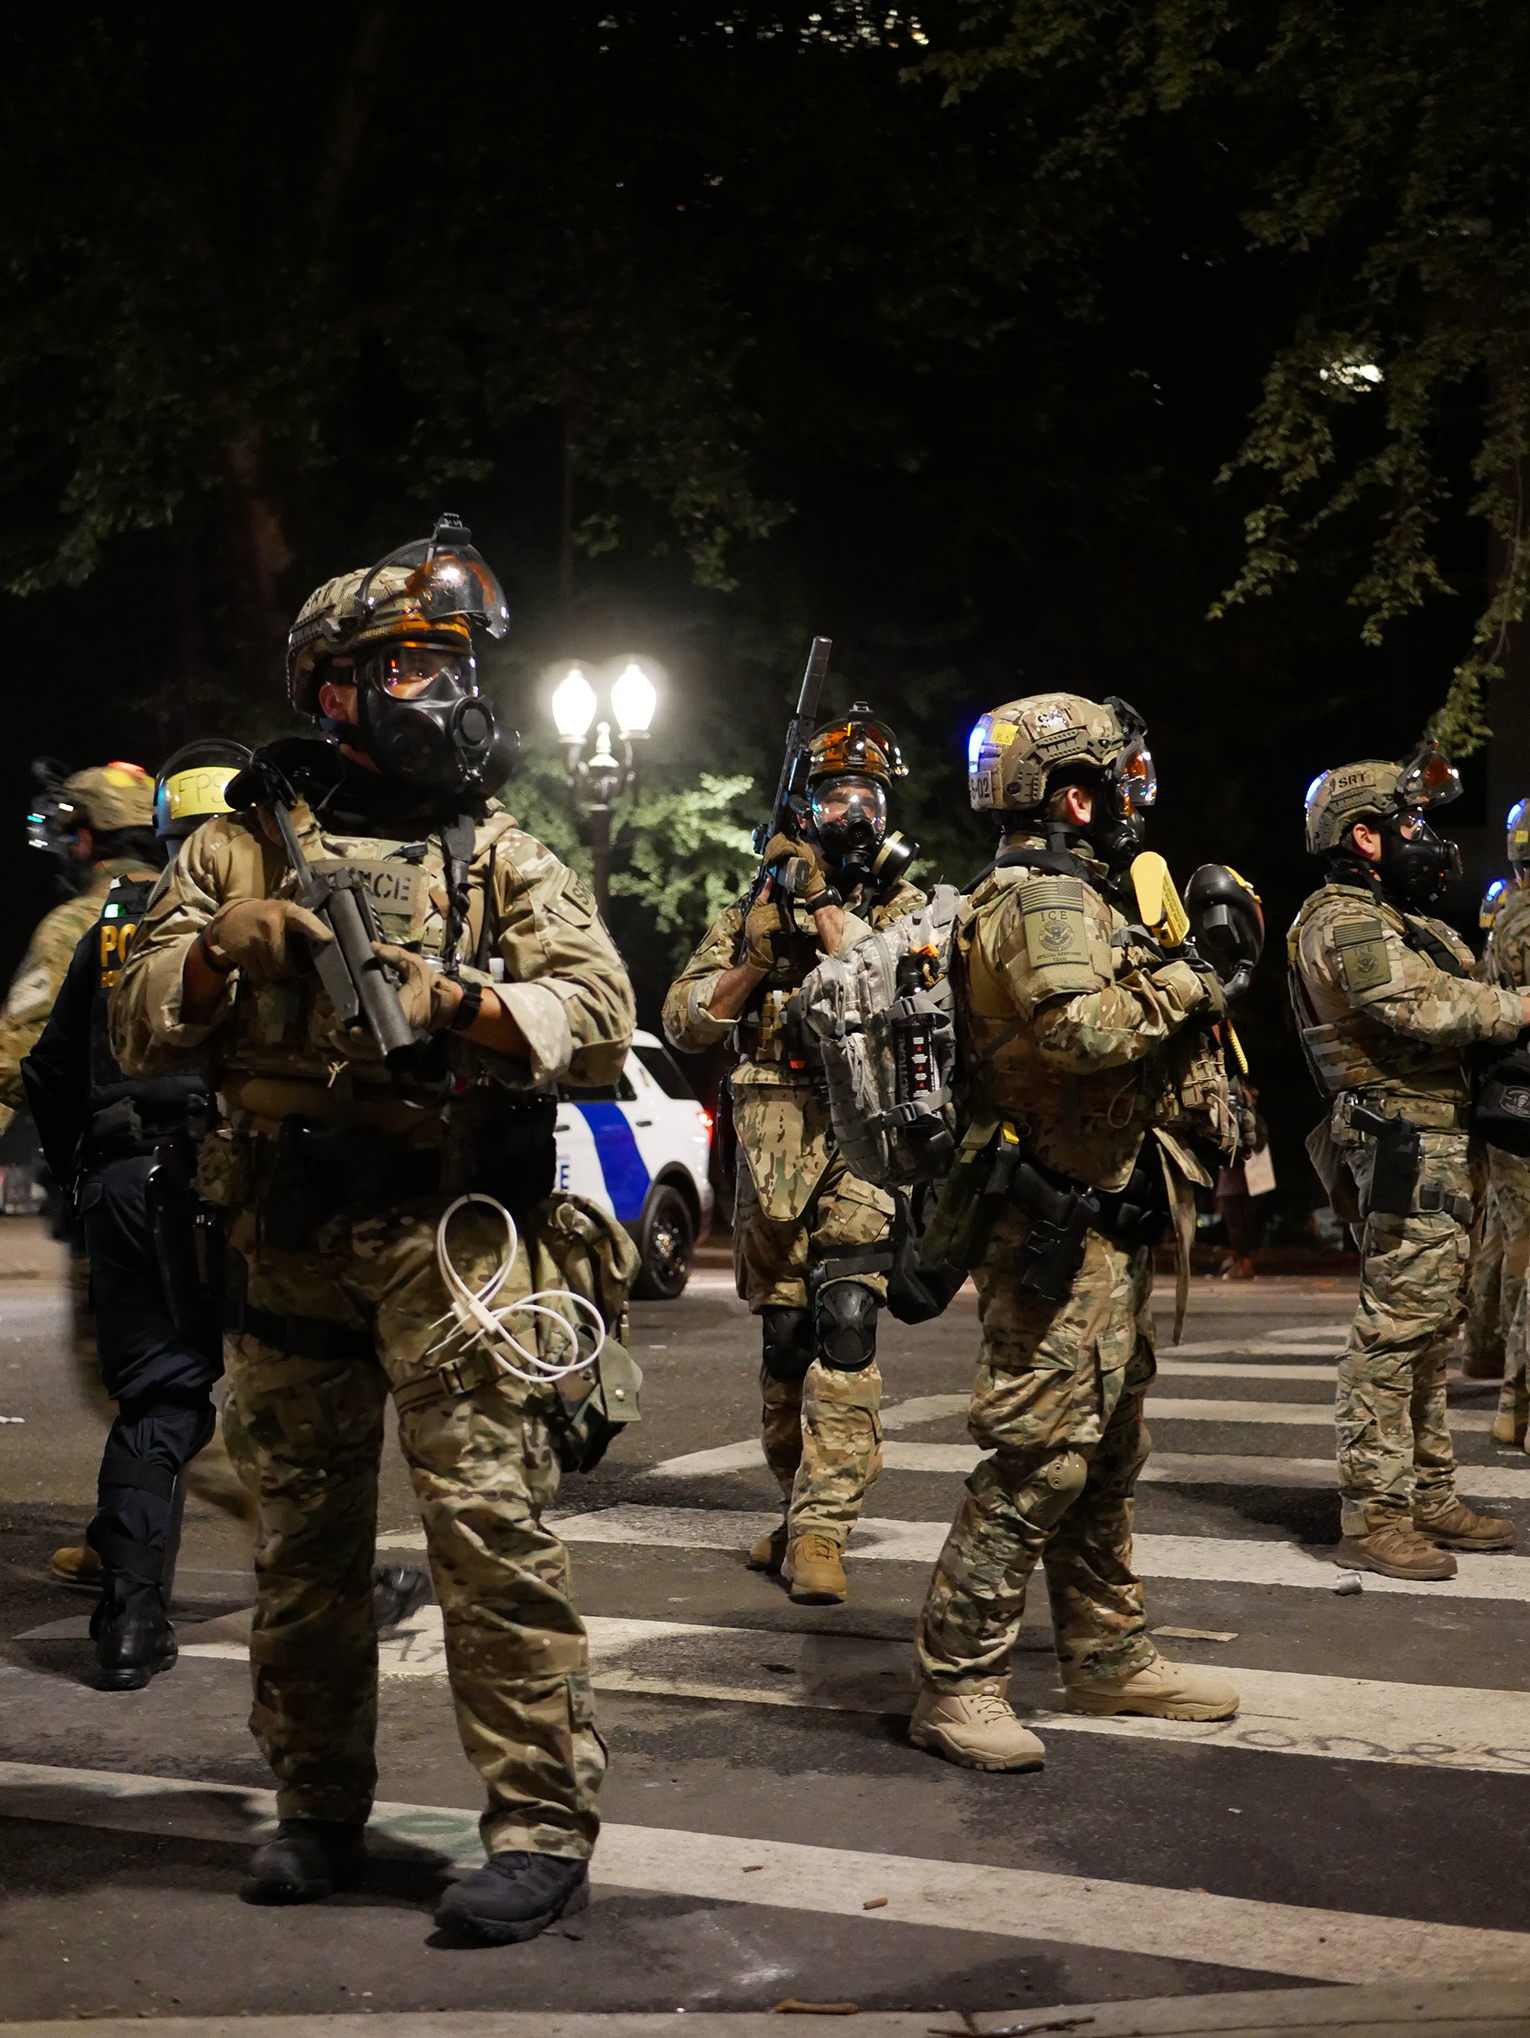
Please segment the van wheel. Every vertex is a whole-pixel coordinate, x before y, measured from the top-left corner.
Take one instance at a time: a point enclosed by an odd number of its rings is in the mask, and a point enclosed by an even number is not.
[[[637,1299],[675,1299],[685,1290],[695,1235],[694,1222],[684,1197],[674,1188],[661,1185],[650,1195],[643,1217],[639,1243],[642,1264],[632,1292]]]

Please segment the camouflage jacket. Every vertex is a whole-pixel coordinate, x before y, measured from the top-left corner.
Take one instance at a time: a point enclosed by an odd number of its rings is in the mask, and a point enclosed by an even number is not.
[[[786,1001],[803,983],[822,955],[813,918],[800,903],[782,907],[783,933],[775,966],[753,995],[740,1020],[714,1018],[708,1008],[718,980],[736,966],[748,898],[725,907],[666,996],[662,1023],[669,1042],[683,1052],[699,1052],[732,1033],[739,1034],[740,1063],[731,1076],[734,1092],[753,1086],[802,1087],[790,1068],[784,1050],[783,1019]],[[856,887],[846,896],[844,930],[838,952],[843,953],[870,932],[878,932],[925,902],[925,893],[903,880],[885,900],[869,899],[864,887]],[[785,932],[788,913],[792,935]]]
[[[19,1064],[39,1041],[81,937],[98,922],[106,893],[119,875],[152,876],[140,858],[117,859],[95,867],[89,889],[52,909],[37,926],[0,1009],[0,1132],[4,1131],[25,1100]]]
[[[440,1118],[440,1085],[415,1086],[386,1072],[368,1036],[348,1047],[337,1043],[333,1009],[313,973],[249,993],[235,971],[209,1021],[191,1025],[181,1017],[182,972],[188,948],[220,906],[243,897],[291,897],[295,883],[271,823],[254,816],[216,816],[186,840],[143,915],[111,1004],[112,1047],[129,1074],[174,1072],[191,1056],[213,1066],[229,1112],[267,1121],[311,1109],[316,1092],[325,1092],[325,1118],[345,1120],[347,1098],[356,1099],[356,1114],[383,1124]],[[527,1091],[565,1080],[579,1086],[613,1083],[621,1071],[634,1023],[633,997],[625,970],[582,881],[492,800],[478,823],[469,873],[470,913],[460,953],[490,962],[489,972],[464,965],[463,980],[492,983],[529,1043],[530,1061],[514,1061],[454,1035],[445,1041],[450,1067],[468,1090],[488,1081]],[[440,836],[410,841],[329,832],[301,802],[292,817],[310,863],[351,866],[361,873],[386,939],[440,955],[447,903]]]
[[[967,1116],[974,1123],[1004,1118],[1029,1127],[1029,1143],[1043,1163],[1106,1191],[1125,1186],[1149,1127],[1178,1118],[1177,1108],[1165,1108],[1177,1081],[1170,1059],[1176,1035],[1208,1004],[1205,986],[1191,965],[1129,942],[1126,918],[1085,877],[1048,874],[1024,866],[993,869],[971,890],[953,955],[959,1047],[967,1090]],[[1015,838],[1008,847],[1041,847],[1030,838]],[[1103,876],[1103,868],[1080,856],[1082,866]]]
[[[1476,971],[1479,981],[1512,990],[1530,989],[1530,883],[1511,879],[1497,900],[1492,924],[1482,958]]]
[[[1387,1099],[1407,1100],[1407,1115],[1425,1129],[1458,1129],[1471,1096],[1471,1074],[1463,1051],[1479,1043],[1512,1043],[1523,1023],[1518,993],[1473,980],[1474,957],[1465,942],[1443,921],[1405,912],[1364,886],[1329,883],[1308,897],[1287,935],[1288,958],[1298,984],[1298,1015],[1310,1064],[1327,1094],[1338,1099],[1362,1090],[1384,1109]],[[1430,944],[1443,944],[1462,972],[1454,975],[1427,953]]]

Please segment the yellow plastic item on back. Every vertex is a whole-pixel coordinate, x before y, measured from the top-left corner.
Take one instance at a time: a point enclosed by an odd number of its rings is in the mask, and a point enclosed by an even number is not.
[[[1190,923],[1164,858],[1157,852],[1143,851],[1131,862],[1130,875],[1141,922],[1164,947],[1177,948],[1188,935]]]

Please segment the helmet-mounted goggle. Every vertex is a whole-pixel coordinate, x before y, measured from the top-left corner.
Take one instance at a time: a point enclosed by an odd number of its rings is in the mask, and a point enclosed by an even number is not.
[[[1121,697],[1112,695],[1103,702],[1115,714],[1127,741],[1107,773],[1107,781],[1114,791],[1119,817],[1123,819],[1144,811],[1156,803],[1158,784],[1154,762],[1146,741],[1146,720],[1140,713]]]
[[[1396,798],[1402,807],[1416,811],[1445,805],[1459,797],[1462,789],[1459,774],[1432,739],[1425,738],[1403,769],[1396,784]]]
[[[497,576],[471,543],[471,533],[458,517],[448,514],[438,519],[431,539],[412,542],[390,554],[365,573],[355,596],[354,613],[364,617],[374,609],[381,597],[373,588],[378,576],[390,569],[408,573],[401,596],[427,623],[461,618],[484,629],[493,639],[501,638],[508,628],[509,614],[504,592]]]
[[[873,715],[869,703],[856,701],[844,719],[824,725],[809,740],[809,781],[858,774],[887,779],[908,775],[896,736],[887,724]]]
[[[65,781],[69,775],[62,763],[50,758],[39,758],[31,765],[33,788],[27,816],[27,846],[57,856],[67,856],[70,839],[82,825],[88,825],[87,812],[65,791]]]

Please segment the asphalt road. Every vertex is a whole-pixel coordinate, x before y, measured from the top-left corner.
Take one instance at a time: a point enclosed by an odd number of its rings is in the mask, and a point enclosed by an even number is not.
[[[592,1909],[524,1948],[461,1952],[435,1944],[429,1913],[447,1861],[474,1859],[475,1781],[455,1738],[434,1607],[385,1649],[376,1859],[361,1889],[317,1908],[250,1909],[234,1893],[271,1781],[249,1737],[240,1614],[251,1598],[240,1534],[193,1504],[180,1578],[181,1665],[140,1695],[94,1693],[80,1597],[50,1582],[46,1560],[87,1521],[101,1432],[70,1375],[63,1294],[49,1274],[0,1280],[0,1417],[0,1503],[0,2019],[436,2009],[760,2011],[789,1996],[879,2009],[964,2010],[1457,1975],[1528,1981],[1530,1555],[1465,1559],[1453,1584],[1336,1594],[1330,1425],[1333,1366],[1352,1298],[1344,1283],[1198,1283],[1185,1336],[1149,1402],[1157,1455],[1139,1497],[1139,1553],[1162,1649],[1232,1670],[1246,1696],[1239,1720],[1214,1727],[1060,1717],[1044,1592],[1030,1607],[1014,1684],[1049,1748],[1041,1775],[962,1773],[906,1744],[912,1622],[972,1453],[961,1415],[977,1346],[970,1290],[935,1325],[885,1329],[888,1465],[853,1547],[847,1606],[799,1609],[742,1559],[773,1492],[755,1447],[757,1332],[710,1255],[680,1302],[636,1308],[634,1345],[647,1374],[644,1421],[592,1477],[568,1481],[560,1504],[592,1637],[601,1726],[612,1752]],[[1528,1526],[1530,1459],[1490,1443],[1491,1386],[1456,1384],[1464,1490]],[[419,1533],[401,1464],[389,1453],[380,1530],[402,1555]]]

